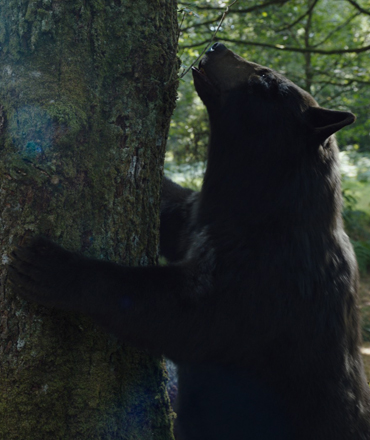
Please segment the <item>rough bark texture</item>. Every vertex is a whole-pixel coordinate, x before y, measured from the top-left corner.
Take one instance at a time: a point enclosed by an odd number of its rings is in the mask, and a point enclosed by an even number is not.
[[[133,265],[155,264],[157,259],[159,195],[166,135],[175,100],[175,88],[177,28],[175,0],[73,0],[0,0],[0,222],[2,230],[0,238],[2,265],[0,340],[0,439],[49,439],[83,440],[104,439],[171,439],[169,407],[166,395],[161,361],[121,344],[98,328],[86,317],[50,310],[27,303],[13,296],[6,284],[6,265],[11,249],[25,237],[43,233],[69,249],[80,250],[89,255]]]

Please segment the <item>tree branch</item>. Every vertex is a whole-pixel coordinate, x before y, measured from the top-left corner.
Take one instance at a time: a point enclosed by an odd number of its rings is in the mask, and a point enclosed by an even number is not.
[[[311,13],[318,2],[320,0],[315,0],[306,12],[300,16],[295,20],[291,23],[283,27],[273,30],[276,32],[281,32],[290,29],[300,22],[301,20]]]
[[[345,27],[355,18],[361,14],[357,12],[354,14],[345,21],[345,22],[338,26],[334,29],[322,40],[318,43],[317,43],[312,47],[318,47],[320,46],[331,38],[333,34],[334,34]]]
[[[221,18],[222,18],[222,13],[215,18],[204,22],[196,23],[190,25],[186,27],[181,29],[181,32],[185,32],[191,29],[203,26],[206,26],[211,24],[218,23]]]
[[[291,23],[277,29],[272,29],[276,32],[280,32],[291,29],[293,27],[309,14],[312,11],[319,0],[315,0],[308,10]],[[275,0],[270,2],[254,6],[246,9],[240,10],[231,10],[230,13],[249,13],[267,6],[278,3],[282,4],[286,1],[280,0]],[[219,14],[216,18],[203,22],[190,25],[182,29],[182,33],[186,31],[193,28],[204,26],[218,22],[221,18],[223,14]],[[200,8],[210,10],[222,10],[222,8],[202,7],[197,7]],[[185,3],[178,3],[184,5],[189,5],[191,4]]]
[[[370,85],[370,81],[363,81],[359,80],[356,78],[349,78],[344,80],[347,82],[338,82],[327,80],[329,81],[315,81],[315,84],[320,84],[331,85],[340,87],[344,87],[349,86],[354,84],[369,85]]]
[[[359,11],[364,14],[369,15],[370,15],[370,10],[367,10],[361,7],[356,1],[352,0],[346,0]]]
[[[370,85],[370,80],[364,79],[359,79],[359,76],[352,77],[348,78],[341,76],[333,75],[333,70],[335,69],[329,69],[326,71],[315,69],[315,75],[322,75],[320,76],[331,78],[327,80],[318,80],[314,82],[317,84],[322,84],[326,83],[331,85],[342,86],[350,85],[356,83],[363,85]]]
[[[280,44],[273,44],[263,43],[252,41],[244,41],[225,38],[216,38],[215,41],[223,41],[228,42],[239,45],[253,46],[269,48],[282,51],[304,53],[314,53],[326,55],[332,55],[352,53],[362,53],[370,50],[370,45],[357,48],[339,49],[326,50],[324,49],[318,49],[313,47],[303,48],[297,47],[287,46]],[[208,40],[188,45],[180,46],[184,49],[197,47],[208,43]]]
[[[282,5],[286,3],[290,0],[270,0],[270,1],[249,7],[250,8],[240,9],[236,9],[229,12],[232,13],[249,13],[262,8],[273,5],[278,4]],[[200,6],[195,5],[192,3],[184,2],[180,2],[177,4],[193,8],[200,10],[201,10],[224,11],[225,7]]]

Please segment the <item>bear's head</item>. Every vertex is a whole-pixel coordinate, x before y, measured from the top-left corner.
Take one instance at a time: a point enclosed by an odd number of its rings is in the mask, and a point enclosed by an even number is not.
[[[267,67],[247,61],[230,50],[220,43],[215,43],[200,61],[199,68],[193,68],[193,74],[195,87],[200,97],[208,109],[211,124],[219,126],[223,123],[229,123],[233,126],[237,125],[239,131],[244,127],[248,128],[250,136],[254,129],[258,129],[258,137],[263,132],[270,131],[272,141],[278,135],[283,135],[286,141],[288,134],[284,126],[293,134],[293,138],[297,140],[297,132],[304,135],[308,142],[318,145],[322,145],[334,133],[343,127],[354,122],[355,116],[351,113],[325,109],[320,107],[311,95],[300,88],[282,75]]]
[[[199,68],[193,68],[194,83],[197,91],[208,110],[211,128],[207,167],[202,192],[207,195],[203,200],[209,205],[207,222],[215,216],[214,211],[221,203],[224,207],[225,216],[236,218],[235,213],[240,213],[240,221],[260,222],[267,218],[295,222],[308,222],[312,225],[325,216],[329,225],[341,210],[340,177],[338,165],[338,151],[333,134],[343,127],[354,122],[355,117],[351,112],[335,111],[320,107],[311,95],[274,70],[245,60],[221,44],[216,42],[200,61]]]

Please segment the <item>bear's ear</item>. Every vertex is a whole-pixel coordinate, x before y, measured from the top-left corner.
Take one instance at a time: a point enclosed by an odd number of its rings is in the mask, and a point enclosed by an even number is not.
[[[327,109],[320,107],[309,107],[306,113],[310,124],[313,128],[314,134],[315,139],[319,141],[320,144],[333,134],[338,131],[345,126],[353,123],[356,119],[355,115],[349,112],[336,111]]]

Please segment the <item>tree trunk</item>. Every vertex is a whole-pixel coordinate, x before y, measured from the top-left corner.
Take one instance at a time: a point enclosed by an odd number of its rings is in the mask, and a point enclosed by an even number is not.
[[[119,439],[171,439],[171,416],[165,390],[162,362],[142,352],[121,344],[98,328],[87,317],[51,310],[27,303],[11,294],[6,283],[6,265],[11,249],[25,237],[43,233],[71,250],[80,250],[89,255],[133,265],[157,264],[159,194],[166,138],[170,119],[175,102],[177,25],[175,0],[73,0],[0,0],[0,217],[2,232],[0,239],[2,266],[0,341],[0,438],[8,440],[64,439],[68,440]]]

